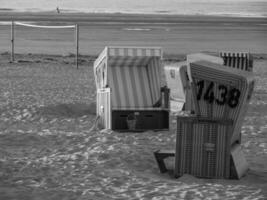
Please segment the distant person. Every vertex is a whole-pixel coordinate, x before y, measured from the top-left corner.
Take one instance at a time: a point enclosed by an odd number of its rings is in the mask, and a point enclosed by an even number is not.
[[[56,8],[58,14],[59,13],[60,13],[59,7]]]

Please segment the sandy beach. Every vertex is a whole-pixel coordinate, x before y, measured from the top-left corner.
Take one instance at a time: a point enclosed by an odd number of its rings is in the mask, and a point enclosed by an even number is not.
[[[31,30],[26,27],[16,27],[15,56],[16,62],[10,64],[10,25],[0,25],[0,194],[0,200],[61,200],[149,199],[157,200],[166,199],[248,199],[263,200],[267,198],[267,125],[267,33],[266,18],[241,18],[185,16],[98,14],[78,14],[58,15],[51,13],[36,14],[32,13],[7,13],[0,13],[0,21],[16,20],[47,25],[79,23],[80,27],[80,54],[79,67],[77,71],[74,60],[74,34],[72,30],[55,30],[41,29]],[[161,46],[165,50],[164,62],[176,62],[183,59],[187,53],[203,51],[215,54],[222,50],[237,51],[251,51],[254,56],[254,71],[256,85],[242,129],[242,148],[251,170],[240,180],[199,179],[187,174],[176,180],[168,174],[160,174],[152,152],[161,149],[168,149],[175,146],[175,123],[173,115],[171,118],[170,131],[158,132],[149,131],[142,133],[121,133],[109,131],[89,130],[93,125],[95,117],[95,84],[93,74],[93,62],[97,54],[107,45]]]

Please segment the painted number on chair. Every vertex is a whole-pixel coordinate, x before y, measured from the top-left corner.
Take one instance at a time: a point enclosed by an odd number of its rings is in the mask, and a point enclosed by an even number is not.
[[[218,85],[217,91],[218,89],[219,93],[218,97],[215,97],[214,90],[215,85],[214,82],[210,82],[208,83],[203,80],[201,80],[197,82],[198,89],[197,94],[197,99],[198,101],[202,99],[203,99],[209,103],[212,104],[210,103],[216,102],[216,104],[221,105],[229,104],[229,107],[234,108],[238,105],[241,93],[239,89],[233,88],[229,90],[228,89],[225,85]],[[205,86],[205,84],[208,84],[206,88]],[[205,87],[206,89],[204,90]]]

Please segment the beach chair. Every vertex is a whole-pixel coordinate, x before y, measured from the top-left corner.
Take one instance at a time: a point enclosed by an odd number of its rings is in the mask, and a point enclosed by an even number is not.
[[[187,59],[188,65],[188,67],[190,63],[202,60],[204,60],[233,68],[250,72],[252,72],[253,68],[253,57],[250,53],[238,52],[219,52],[219,57],[207,55],[202,53],[192,54],[187,55]],[[185,105],[186,105],[186,107],[196,113],[195,109],[196,109],[191,97],[192,92],[189,89]],[[239,134],[239,138],[235,137],[236,138],[236,142],[241,143],[241,131]],[[188,73],[191,74],[191,72]],[[189,78],[191,77],[190,75]]]
[[[223,65],[204,61],[197,61],[189,64],[191,75],[190,79],[194,104],[196,113],[194,115],[177,117],[177,127],[176,146],[175,153],[171,154],[168,152],[168,156],[175,155],[174,176],[179,177],[185,173],[189,173],[198,177],[211,178],[240,178],[245,174],[248,169],[248,165],[242,152],[240,144],[240,136],[241,128],[253,90],[255,81],[252,73],[237,69],[225,67]],[[159,171],[164,171],[164,151],[158,151],[154,153],[159,166],[163,168]]]
[[[252,73],[246,71],[233,68],[224,67],[221,65],[203,61],[199,61],[201,62],[191,63],[190,65],[192,82],[191,83],[193,91],[193,96],[195,109],[198,116],[220,118],[226,119],[230,119],[234,121],[234,134],[232,138],[232,143],[235,143],[236,141],[240,141],[240,135],[242,122],[245,116],[254,86],[255,82],[254,77]],[[222,69],[218,69],[220,66]]]
[[[219,52],[219,57],[201,53],[188,54],[187,57],[186,61],[188,67],[190,63],[203,60],[210,62],[219,64],[224,66],[228,66],[234,68],[247,71],[252,72],[253,68],[253,57],[250,53],[238,52]],[[189,110],[193,113],[195,112],[194,103],[193,105],[192,96],[192,92],[190,88],[191,87],[186,86],[186,88],[185,92],[186,96],[184,106],[184,110]],[[168,85],[168,87],[170,87],[171,91],[171,97],[172,95],[173,88]],[[188,71],[189,76],[188,77],[190,80],[190,71]],[[190,70],[190,68],[187,69]],[[181,76],[183,75],[182,73]]]
[[[253,70],[253,57],[250,53],[238,52],[220,52],[219,55],[224,61],[224,65],[227,66],[242,70],[248,71],[252,72]]]
[[[189,86],[189,82],[187,74],[187,66],[185,61],[173,64],[165,65],[164,68],[165,76],[168,88],[170,88],[170,110],[175,113],[182,111],[184,109],[184,105],[186,100],[187,91]],[[187,100],[189,99],[188,97]]]
[[[116,130],[119,131],[134,131],[157,130],[168,130],[169,126],[169,89],[166,87],[162,87],[162,72],[162,52],[160,48],[132,47],[106,47],[99,56],[94,63],[94,70],[97,92],[97,114],[100,118],[100,123],[103,128]]]

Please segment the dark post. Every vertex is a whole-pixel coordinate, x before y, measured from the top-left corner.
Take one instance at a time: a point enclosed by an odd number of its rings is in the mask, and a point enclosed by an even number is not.
[[[14,62],[14,21],[12,21],[11,24],[11,62]]]

